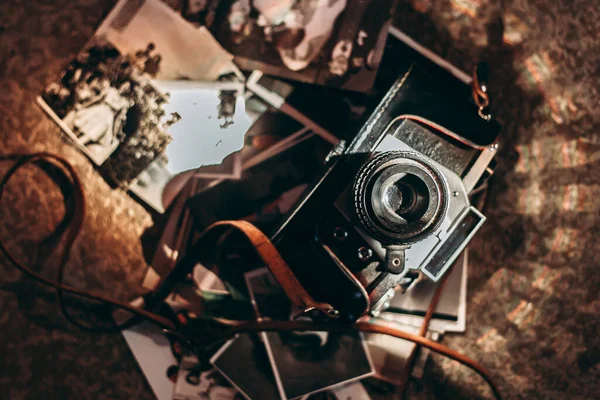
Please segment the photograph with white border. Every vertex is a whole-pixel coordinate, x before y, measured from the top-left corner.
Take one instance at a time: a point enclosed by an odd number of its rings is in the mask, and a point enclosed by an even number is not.
[[[292,399],[321,392],[369,377],[374,374],[374,369],[368,348],[360,332],[351,332],[338,334],[329,332],[266,332],[264,335],[265,345],[282,398]],[[244,274],[252,302],[258,317],[288,320],[296,311],[283,291],[266,267]]]

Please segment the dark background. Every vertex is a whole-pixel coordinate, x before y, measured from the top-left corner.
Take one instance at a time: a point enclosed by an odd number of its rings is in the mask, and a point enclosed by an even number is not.
[[[507,398],[595,398],[600,392],[599,255],[600,192],[599,43],[600,11],[596,0],[401,0],[396,17],[397,26],[461,68],[469,71],[479,58],[491,61],[493,75],[491,82],[495,114],[504,125],[502,145],[486,211],[488,220],[470,247],[467,331],[464,335],[446,335],[444,343],[486,364]],[[3,0],[0,9],[0,156],[15,152],[51,151],[69,159],[83,178],[89,208],[82,233],[67,269],[67,282],[80,287],[102,289],[124,300],[133,297],[147,268],[140,237],[153,224],[152,217],[123,191],[111,190],[89,161],[62,137],[60,130],[34,102],[36,95],[57,76],[91,36],[114,2],[101,0],[49,1]],[[153,399],[153,395],[121,336],[82,333],[67,323],[58,311],[54,293],[24,277],[0,258],[0,399],[68,398],[119,399]],[[0,233],[12,251],[25,260],[31,260],[35,243],[51,231],[64,212],[59,191],[34,168],[22,172],[9,184],[0,213]],[[490,395],[481,379],[457,363],[435,356],[427,364],[424,381],[411,385],[413,398],[476,398]],[[0,175],[11,163],[1,161]],[[51,265],[44,270],[52,275]]]

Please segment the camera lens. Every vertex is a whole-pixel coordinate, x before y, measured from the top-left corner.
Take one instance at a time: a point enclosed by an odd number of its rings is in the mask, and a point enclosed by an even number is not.
[[[364,165],[360,171],[354,186],[355,209],[360,222],[375,238],[386,244],[407,244],[416,242],[433,233],[442,221],[447,209],[448,188],[444,178],[425,156],[412,152],[393,151],[380,154]]]
[[[406,174],[398,177],[397,180],[391,182],[382,188],[382,201],[388,212],[394,213],[408,223],[414,222],[420,219],[425,213],[429,205],[429,194],[427,186],[425,182],[417,176],[412,174]]]

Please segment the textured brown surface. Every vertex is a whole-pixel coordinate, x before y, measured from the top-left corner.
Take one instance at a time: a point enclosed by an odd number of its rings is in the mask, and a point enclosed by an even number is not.
[[[507,398],[596,398],[600,392],[599,275],[600,174],[599,67],[600,63],[599,12],[596,0],[439,0],[402,0],[396,22],[400,28],[462,68],[469,69],[480,56],[492,62],[494,76],[491,85],[496,114],[505,127],[503,144],[487,210],[488,222],[473,243],[469,281],[467,334],[446,337],[443,341],[488,365]],[[123,192],[110,189],[83,155],[63,139],[59,129],[33,102],[43,86],[52,81],[87,40],[111,7],[111,1],[31,1],[5,0],[0,3],[0,154],[46,150],[68,158],[82,175],[88,200],[88,216],[68,270],[67,282],[83,287],[105,289],[124,300],[136,291],[146,267],[139,236],[153,223],[149,214]],[[150,399],[154,397],[120,336],[85,334],[68,325],[57,310],[54,293],[22,277],[0,258],[0,398],[17,399],[59,398]],[[0,233],[24,260],[30,259],[35,242],[44,236],[60,218],[63,212],[59,193],[44,176],[32,169],[20,174],[10,185],[0,212]],[[426,380],[411,387],[415,398],[474,398],[488,394],[481,380],[455,363],[436,357],[427,365]],[[0,162],[0,174],[7,170],[8,162]]]

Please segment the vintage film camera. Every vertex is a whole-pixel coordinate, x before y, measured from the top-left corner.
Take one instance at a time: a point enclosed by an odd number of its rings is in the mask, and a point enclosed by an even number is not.
[[[476,97],[477,90],[486,92],[485,83],[477,82],[480,87],[474,88],[458,79],[447,71],[407,50],[404,54],[395,52],[395,81],[349,145],[341,143],[328,157],[326,170],[287,217],[273,237],[273,242],[301,283],[316,300],[332,304],[343,320],[352,321],[369,312],[375,315],[384,308],[398,286],[406,288],[421,274],[434,281],[439,280],[485,221],[484,215],[470,204],[469,193],[492,173],[500,125],[484,113]]]

